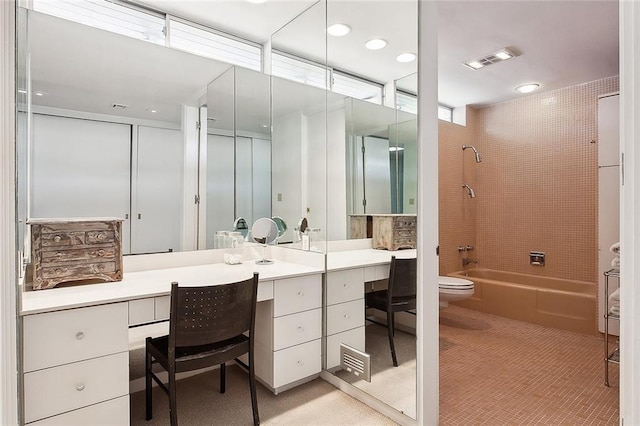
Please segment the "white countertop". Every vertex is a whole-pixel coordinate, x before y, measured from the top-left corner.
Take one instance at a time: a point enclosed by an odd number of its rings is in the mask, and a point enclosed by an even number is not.
[[[414,258],[418,255],[416,249],[412,249],[392,251],[375,249],[361,249],[357,250],[350,250],[331,252],[327,253],[327,271],[331,271],[361,267],[389,264],[393,255],[399,258]]]
[[[176,281],[185,286],[223,284],[251,278],[254,272],[258,272],[260,282],[291,277],[324,273],[324,269],[278,260],[269,265],[257,265],[253,259],[236,265],[230,265],[222,263],[149,270],[145,271],[125,273],[122,281],[116,282],[81,285],[23,292],[21,315],[26,315],[58,310],[165,295],[170,293],[171,282]]]

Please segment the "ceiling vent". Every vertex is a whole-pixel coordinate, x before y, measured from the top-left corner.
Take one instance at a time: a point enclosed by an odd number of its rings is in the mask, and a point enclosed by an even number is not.
[[[129,107],[125,104],[113,103],[111,108],[123,110]]]
[[[519,56],[519,53],[509,48],[503,48],[494,53],[490,54],[478,59],[466,62],[464,65],[474,70],[476,70],[484,67],[490,65],[510,59],[514,57]]]

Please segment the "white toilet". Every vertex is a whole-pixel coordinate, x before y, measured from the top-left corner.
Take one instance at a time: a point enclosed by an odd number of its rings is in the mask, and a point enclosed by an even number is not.
[[[439,288],[439,296],[440,308],[448,308],[449,302],[461,300],[470,297],[474,294],[474,283],[470,280],[460,278],[445,276],[439,276],[438,280]]]

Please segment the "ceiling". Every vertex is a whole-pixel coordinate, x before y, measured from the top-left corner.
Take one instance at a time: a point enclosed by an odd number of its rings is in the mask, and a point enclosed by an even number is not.
[[[438,2],[439,18],[439,102],[452,107],[488,105],[521,96],[513,88],[525,82],[538,82],[542,91],[557,89],[618,74],[618,0],[588,1],[451,1]],[[230,67],[212,60],[110,33],[90,27],[32,13],[29,31],[31,53],[33,90],[45,90],[49,95],[37,100],[39,104],[85,110],[92,104],[100,104],[100,109],[91,112],[112,113],[111,105],[116,102],[130,105],[129,114],[138,118],[180,122],[179,104],[197,101],[203,95],[206,85]],[[273,47],[319,61],[326,55],[328,64],[336,68],[382,83],[397,80],[416,72],[417,61],[402,65],[395,60],[397,53],[417,52],[417,3],[413,0],[328,0],[327,8],[313,0],[269,0],[259,5],[243,0],[142,0],[138,3],[260,43],[272,39]],[[518,57],[477,70],[468,69],[463,63],[489,54],[503,47],[511,47],[522,54]],[[325,35],[325,14],[328,24],[340,22],[351,26],[353,32],[340,38]],[[386,48],[370,52],[362,46],[367,39],[380,36],[389,42]],[[404,90],[415,90],[417,79],[407,78],[403,86]],[[159,112],[150,115],[150,108]],[[286,24],[297,17],[293,25]]]

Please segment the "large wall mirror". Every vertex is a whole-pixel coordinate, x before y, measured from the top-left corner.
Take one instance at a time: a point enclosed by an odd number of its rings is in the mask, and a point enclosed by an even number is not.
[[[305,214],[312,223],[317,221],[310,196],[320,194],[326,197],[323,208],[326,222],[326,254],[330,257],[355,237],[350,234],[350,217],[354,215],[391,214],[415,215],[417,203],[417,105],[416,62],[397,65],[396,56],[405,51],[417,52],[417,1],[396,1],[368,2],[365,10],[360,2],[327,0],[319,2],[272,36],[272,63],[275,76],[281,62],[298,59],[298,72],[282,76],[288,80],[273,78],[273,152],[276,157],[279,118],[276,111],[287,94],[296,94],[297,99],[318,99],[297,110],[295,116],[287,119],[301,123],[298,127],[287,127],[301,140],[306,140],[304,124],[310,124],[317,146],[296,143],[297,148],[288,148],[290,159],[300,162],[287,165],[304,182],[299,192],[303,198],[294,202],[290,213],[279,210],[284,215]],[[333,350],[325,349],[325,369],[345,385],[365,392],[410,418],[416,418],[416,358],[415,317],[408,315],[399,322],[396,336],[399,365],[395,368],[391,362],[386,327],[366,321],[364,339],[356,329],[333,333],[334,315],[342,307],[325,296],[325,348],[333,348],[335,340],[358,341],[357,346],[371,356],[371,382],[342,368]],[[364,45],[373,33],[389,40],[387,48],[369,51]],[[326,28],[335,23],[349,24],[351,31],[348,36],[336,37],[328,34]],[[377,89],[359,83],[356,75],[381,83]],[[383,279],[365,283],[366,291],[386,284]],[[358,237],[362,248],[367,245],[367,238]],[[368,310],[367,317],[376,320],[376,313]],[[274,196],[277,196],[274,158]],[[360,302],[347,301],[344,306]],[[280,207],[274,202],[274,212]],[[324,165],[324,173],[318,172]]]

